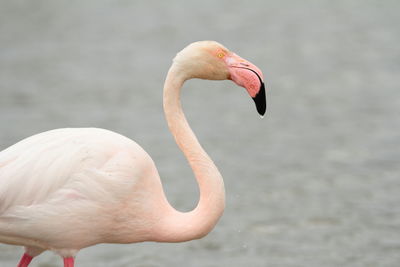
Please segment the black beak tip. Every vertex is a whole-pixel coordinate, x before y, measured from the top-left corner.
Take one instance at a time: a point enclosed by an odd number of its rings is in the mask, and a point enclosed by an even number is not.
[[[253,98],[254,101],[258,112],[261,116],[264,116],[266,109],[267,104],[266,103],[266,99],[265,88],[264,83],[261,83],[260,89],[256,96],[254,97]]]

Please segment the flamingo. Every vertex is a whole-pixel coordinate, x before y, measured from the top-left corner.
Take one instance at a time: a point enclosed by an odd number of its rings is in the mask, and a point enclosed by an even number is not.
[[[76,254],[80,249],[100,243],[133,243],[146,241],[165,242],[182,242],[202,238],[212,230],[221,216],[225,206],[225,192],[222,176],[213,162],[201,146],[186,119],[180,103],[180,91],[185,81],[194,78],[213,80],[222,80],[229,79],[246,89],[255,102],[258,113],[263,116],[266,110],[266,99],[262,72],[253,64],[237,55],[215,41],[201,41],[190,44],[176,55],[166,77],[163,92],[163,106],[168,126],[171,132],[193,171],[200,190],[200,198],[198,204],[191,212],[179,212],[171,206],[165,196],[158,172],[152,159],[138,144],[124,136],[108,130],[96,128],[68,128],[51,130],[34,135],[19,142],[0,152],[0,243],[24,246],[25,251],[17,267],[27,267],[34,257],[46,250],[50,250],[63,257],[64,267],[73,267]]]

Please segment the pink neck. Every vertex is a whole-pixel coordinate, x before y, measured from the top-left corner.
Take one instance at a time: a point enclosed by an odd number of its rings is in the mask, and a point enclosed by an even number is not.
[[[190,127],[182,110],[180,99],[180,90],[187,77],[183,75],[185,71],[180,71],[173,65],[169,70],[164,87],[164,93],[163,100],[165,116],[170,130],[175,139],[177,144],[184,154],[192,169],[200,189],[200,199],[196,208],[190,212],[184,213],[178,211],[171,207],[163,219],[159,231],[160,236],[158,241],[173,242],[186,241],[202,237],[211,231],[221,216],[225,206],[225,192],[222,177],[217,168],[206,152],[204,151]]]

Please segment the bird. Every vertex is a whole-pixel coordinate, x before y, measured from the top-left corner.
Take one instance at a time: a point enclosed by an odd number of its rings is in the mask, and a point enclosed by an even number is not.
[[[192,211],[181,212],[172,207],[166,198],[158,171],[152,159],[135,141],[109,130],[98,128],[64,128],[46,131],[24,139],[0,152],[0,243],[23,246],[24,252],[17,266],[27,267],[33,258],[47,250],[52,251],[63,258],[64,267],[74,267],[76,254],[81,249],[101,243],[119,243],[124,244],[148,241],[161,242],[183,242],[202,238],[212,230],[222,215],[225,207],[225,192],[223,179],[218,169],[201,145],[189,125],[183,111],[180,99],[180,90],[188,79],[229,80],[246,89],[255,104],[259,115],[263,116],[266,111],[266,95],[263,75],[260,69],[250,62],[242,58],[216,41],[197,41],[188,45],[176,54],[168,71],[163,88],[163,108],[168,127],[180,149],[186,158],[193,172],[198,184],[200,195],[197,205]]]

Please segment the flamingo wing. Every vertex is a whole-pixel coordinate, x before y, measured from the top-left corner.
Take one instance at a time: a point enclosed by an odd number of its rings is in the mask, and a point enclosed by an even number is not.
[[[27,206],[37,204],[47,200],[55,192],[66,186],[74,177],[85,172],[98,170],[106,164],[115,154],[119,152],[123,144],[135,145],[134,142],[120,135],[106,130],[90,128],[76,129],[59,129],[42,133],[25,139],[10,147],[0,152],[0,214],[15,206]]]

